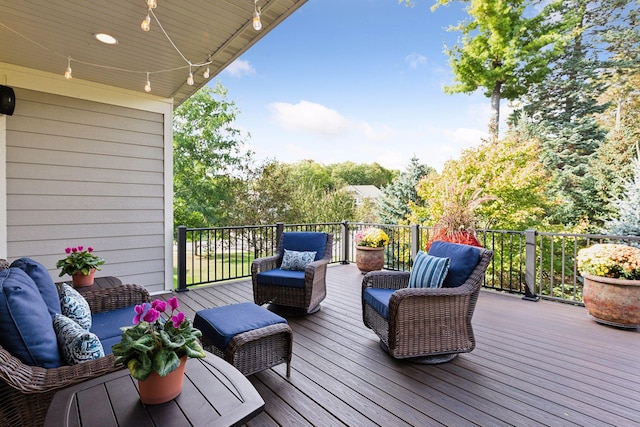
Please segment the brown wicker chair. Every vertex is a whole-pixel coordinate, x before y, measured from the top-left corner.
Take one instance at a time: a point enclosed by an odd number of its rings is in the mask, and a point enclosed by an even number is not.
[[[410,273],[395,271],[377,271],[366,273],[362,283],[362,311],[364,324],[375,332],[379,337],[382,348],[395,358],[408,360],[413,362],[430,364],[447,362],[456,357],[458,353],[473,351],[475,342],[471,321],[485,272],[493,256],[493,251],[480,249],[479,261],[466,281],[458,287],[450,288],[408,288]],[[388,302],[388,317],[384,317],[364,300],[366,288],[377,288],[394,289]]]
[[[271,302],[271,309],[285,315],[311,314],[319,310],[321,301],[326,297],[326,273],[327,265],[331,259],[333,243],[333,234],[327,233],[305,232],[286,232],[280,237],[275,255],[254,260],[252,266],[252,275],[254,302],[259,305]],[[307,265],[304,271],[304,286],[287,286],[284,279],[276,284],[272,280],[267,283],[261,273],[279,269],[282,263],[284,253],[284,249],[300,251],[305,250],[300,246],[287,247],[288,243],[292,241],[292,237],[298,242],[306,238],[323,241],[324,253],[318,253],[314,261]]]
[[[9,427],[20,426],[41,426],[44,422],[46,413],[54,394],[60,389],[116,370],[123,369],[123,365],[115,366],[113,355],[75,365],[49,369],[26,365],[0,346],[0,403],[0,425]],[[149,301],[149,294],[144,287],[136,285],[122,285],[111,288],[88,292],[82,294],[88,302],[93,313],[97,313],[138,304]]]

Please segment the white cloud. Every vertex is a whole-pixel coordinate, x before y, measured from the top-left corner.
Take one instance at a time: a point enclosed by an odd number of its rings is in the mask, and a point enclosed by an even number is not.
[[[427,60],[428,59],[424,56],[420,54],[414,52],[405,57],[405,61],[412,69],[416,69],[421,65],[426,64]]]
[[[246,60],[237,59],[228,66],[224,71],[234,77],[241,77],[247,75],[251,75],[255,74],[255,70],[250,63]]]
[[[336,136],[344,134],[349,131],[351,125],[349,120],[336,111],[320,104],[302,100],[296,104],[277,102],[270,104],[269,107],[273,115],[273,119],[283,128],[287,130],[306,132],[328,136]]]

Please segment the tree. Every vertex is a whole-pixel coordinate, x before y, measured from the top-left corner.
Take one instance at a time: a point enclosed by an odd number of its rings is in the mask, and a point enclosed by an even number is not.
[[[450,27],[450,31],[458,31],[462,33],[462,38],[458,44],[451,48],[445,48],[453,71],[455,84],[445,87],[446,93],[472,93],[480,88],[484,88],[484,95],[491,98],[491,116],[489,126],[489,132],[493,141],[498,138],[501,99],[515,100],[526,93],[532,84],[542,81],[549,71],[548,64],[562,50],[562,39],[558,30],[563,22],[551,18],[557,4],[553,2],[546,6],[539,14],[529,18],[524,16],[525,11],[532,12],[533,1],[525,0],[469,0],[467,11],[471,19]],[[437,0],[432,10],[442,5],[449,5],[454,0]]]
[[[430,173],[436,172],[434,169],[420,164],[418,158],[414,156],[411,159],[406,171],[401,173],[388,185],[382,188],[383,194],[376,207],[377,214],[381,222],[387,224],[399,224],[406,223],[407,219],[411,212],[411,203],[421,203],[417,194],[416,187],[420,179]]]
[[[640,236],[640,160],[636,157],[633,162],[633,178],[627,181],[623,197],[613,203],[617,211],[617,217],[609,220],[604,224],[608,234],[627,236]]]
[[[390,183],[396,175],[395,171],[388,170],[377,163],[367,164],[356,164],[350,161],[334,164],[328,166],[332,178],[335,184],[340,188],[346,185],[374,185],[379,188],[381,188]]]
[[[229,207],[233,202],[234,188],[240,184],[233,173],[246,167],[252,153],[242,151],[243,146],[242,133],[230,126],[238,112],[234,103],[226,100],[227,91],[218,83],[214,89],[207,87],[202,88],[175,110],[173,123],[174,141],[174,226],[183,225],[190,227],[207,227],[224,225],[228,215]],[[218,95],[219,101],[213,98]]]

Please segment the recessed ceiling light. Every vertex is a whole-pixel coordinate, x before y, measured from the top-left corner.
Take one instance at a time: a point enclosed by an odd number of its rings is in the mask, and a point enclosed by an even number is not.
[[[103,43],[111,45],[114,45],[118,43],[117,39],[110,35],[105,33],[97,33],[93,35],[96,39]]]

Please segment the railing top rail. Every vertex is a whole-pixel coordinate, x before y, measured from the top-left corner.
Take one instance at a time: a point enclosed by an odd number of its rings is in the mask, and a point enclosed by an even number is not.
[[[615,235],[593,234],[564,233],[552,232],[539,232],[538,230],[537,234],[543,236],[569,237],[575,237],[589,239],[617,240],[629,240],[640,241],[640,236],[623,236]]]

